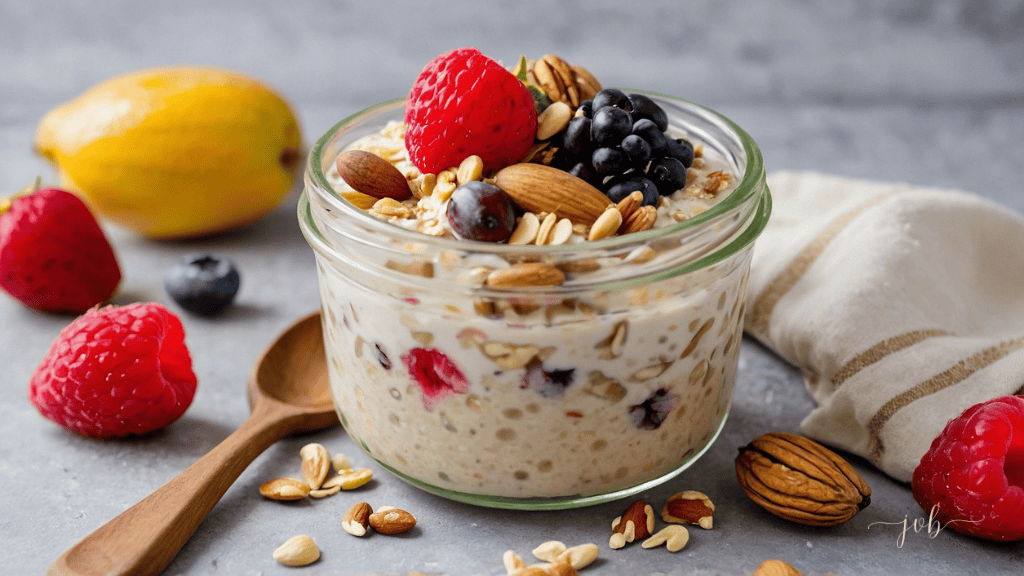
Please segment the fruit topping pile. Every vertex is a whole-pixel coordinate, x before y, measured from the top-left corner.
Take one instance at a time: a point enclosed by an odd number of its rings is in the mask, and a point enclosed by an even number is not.
[[[671,128],[667,111],[651,96],[604,87],[587,71],[550,54],[535,62],[523,57],[511,71],[472,48],[461,48],[434,58],[417,77],[406,100],[404,122],[388,124],[376,137],[364,138],[336,159],[338,177],[349,187],[338,191],[343,197],[377,217],[433,235],[476,241],[540,244],[592,240],[639,231],[686,219],[706,209],[732,182],[727,172],[703,170],[702,150]],[[538,234],[532,228],[548,229],[560,223],[572,233]],[[592,232],[603,211],[614,208],[621,214],[601,220],[600,233]]]
[[[659,197],[672,194],[685,187],[688,169],[694,162],[694,147],[687,139],[667,137],[668,117],[664,110],[648,96],[636,93],[628,94],[613,88],[604,88],[592,100],[583,103],[564,131],[555,136],[551,145],[558,149],[551,163],[591,183],[606,193],[612,202],[618,202],[636,190],[643,193],[643,205],[656,205]]]
[[[180,320],[159,303],[147,303],[91,309],[63,329],[30,379],[29,398],[43,416],[69,430],[85,436],[103,438],[139,435],[163,428],[177,420],[191,404],[197,385],[190,355],[184,341],[184,331]]]

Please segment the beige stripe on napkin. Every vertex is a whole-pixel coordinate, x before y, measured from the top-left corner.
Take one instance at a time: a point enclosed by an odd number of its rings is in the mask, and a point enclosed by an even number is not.
[[[1024,221],[1018,215],[977,196],[960,192],[848,179],[807,172],[783,172],[768,177],[774,205],[771,221],[757,244],[751,271],[746,330],[802,370],[808,388],[818,405],[801,424],[805,434],[864,457],[896,479],[908,481],[918,461],[945,423],[973,404],[1000,395],[1020,392],[1024,386]]]

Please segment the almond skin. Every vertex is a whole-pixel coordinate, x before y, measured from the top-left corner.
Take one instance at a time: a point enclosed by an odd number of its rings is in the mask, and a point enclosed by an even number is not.
[[[537,213],[554,213],[571,221],[576,224],[592,225],[612,202],[597,189],[585,181],[562,170],[541,164],[531,163],[520,163],[503,168],[494,175],[494,183],[510,195],[516,204],[527,211]]]
[[[390,198],[400,201],[410,197],[411,191],[404,175],[388,161],[372,153],[359,150],[352,150],[342,153],[336,160],[336,165],[340,176],[354,189],[359,192],[379,199],[384,198]]]

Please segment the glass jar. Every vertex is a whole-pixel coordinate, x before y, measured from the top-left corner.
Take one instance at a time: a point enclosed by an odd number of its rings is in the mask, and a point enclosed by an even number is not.
[[[385,222],[352,205],[333,190],[326,174],[338,155],[358,138],[379,132],[388,120],[403,120],[403,100],[382,103],[342,120],[315,143],[309,158],[299,210],[300,227],[315,253],[331,385],[338,413],[349,435],[382,466],[412,484],[437,495],[478,505],[520,509],[556,509],[587,505],[631,495],[668,480],[693,464],[720,434],[731,405],[740,344],[751,250],[769,216],[770,202],[760,150],[742,129],[713,111],[673,97],[647,93],[668,112],[671,131],[703,146],[703,158],[721,163],[734,176],[735,188],[706,212],[672,225],[595,241],[558,245],[518,246],[430,236]],[[566,273],[561,285],[495,288],[479,282],[480,274],[520,262],[549,262]]]

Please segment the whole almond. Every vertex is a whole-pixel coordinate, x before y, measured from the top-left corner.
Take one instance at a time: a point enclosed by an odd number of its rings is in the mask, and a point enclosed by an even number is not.
[[[394,166],[386,160],[372,153],[360,150],[348,150],[337,157],[336,164],[339,174],[354,190],[376,198],[391,198],[399,201],[411,197],[411,191],[405,176]]]
[[[365,535],[369,524],[369,518],[373,511],[371,506],[365,502],[359,502],[351,507],[345,515],[342,521],[342,526],[345,531],[355,536],[361,536]]]
[[[413,528],[416,524],[416,520],[414,516],[405,510],[391,507],[385,507],[368,516],[368,523],[374,530],[382,534],[391,535],[403,533]]]
[[[568,218],[571,222],[591,226],[611,202],[603,193],[585,181],[562,170],[541,164],[531,163],[520,163],[503,168],[495,174],[493,183],[510,195],[515,203],[527,211],[537,213],[555,213],[560,217]]]
[[[554,286],[562,284],[566,278],[564,272],[550,263],[535,262],[533,263],[518,263],[510,267],[496,269],[488,274],[486,284],[491,287],[498,288],[515,288],[529,286]]]

